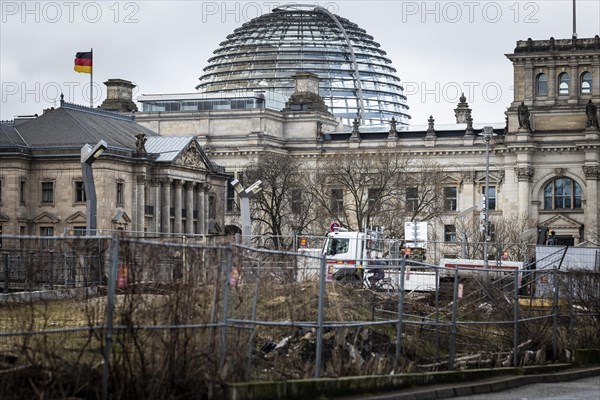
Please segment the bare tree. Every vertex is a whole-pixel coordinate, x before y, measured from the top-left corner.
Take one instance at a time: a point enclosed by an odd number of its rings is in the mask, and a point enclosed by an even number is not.
[[[244,173],[244,179],[250,182],[261,180],[262,191],[252,200],[252,219],[258,226],[258,231],[263,235],[268,235],[272,237],[274,248],[284,248],[283,236],[290,236],[293,232],[300,235],[315,218],[311,210],[312,206],[311,191],[306,190],[303,177],[307,174],[296,159],[286,154],[267,153],[262,155],[254,162],[248,165]]]
[[[524,232],[536,226],[535,221],[527,216],[494,216],[490,218],[491,227],[490,258],[495,259],[503,259],[515,261],[528,261],[528,243],[521,240],[520,235]],[[457,239],[465,249],[467,258],[478,259],[482,259],[484,248],[483,243],[484,239],[480,226],[480,220],[478,215],[470,218],[465,218],[458,226],[458,235]]]
[[[330,219],[339,221],[341,225],[353,230],[357,230],[376,225],[385,225],[391,215],[398,210],[400,198],[399,194],[406,177],[405,172],[409,163],[409,158],[398,153],[381,153],[339,155],[323,158],[317,162],[316,170],[312,178],[312,192],[321,213]]]
[[[446,186],[444,179],[446,173],[443,166],[430,160],[425,160],[412,165],[410,169],[410,179],[406,184],[406,201],[404,212],[406,220],[411,221],[419,220],[424,221],[430,220],[438,216],[445,211],[444,206],[444,187]]]

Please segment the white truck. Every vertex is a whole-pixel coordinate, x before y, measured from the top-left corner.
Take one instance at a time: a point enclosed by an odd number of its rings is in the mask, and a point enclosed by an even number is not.
[[[342,228],[335,227],[328,234],[323,248],[323,252],[327,261],[327,280],[357,280],[362,279],[362,274],[361,270],[367,268],[369,264],[378,263],[375,260],[383,258],[383,233],[378,231],[370,230],[363,232],[350,232]]]

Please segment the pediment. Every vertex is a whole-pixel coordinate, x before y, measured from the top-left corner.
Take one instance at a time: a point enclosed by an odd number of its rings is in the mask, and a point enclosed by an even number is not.
[[[578,222],[565,216],[557,215],[543,222],[543,225],[547,226],[551,230],[564,230],[579,229],[583,226]]]
[[[85,224],[87,220],[86,214],[80,211],[78,211],[66,218],[66,222],[70,224]]]
[[[7,215],[1,212],[0,213],[0,221],[1,223],[5,223],[9,221],[10,219]]]
[[[127,214],[125,211],[119,210],[112,219],[113,223],[122,224],[127,224],[131,223],[131,219]]]
[[[38,224],[55,224],[61,221],[60,220],[57,216],[48,212],[43,212],[33,219],[33,223]]]
[[[201,148],[195,140],[192,140],[185,149],[181,151],[179,155],[176,158],[173,163],[176,165],[200,169],[212,169],[212,165]]]

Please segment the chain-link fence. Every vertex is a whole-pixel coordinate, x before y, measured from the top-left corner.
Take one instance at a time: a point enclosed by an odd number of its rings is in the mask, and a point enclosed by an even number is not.
[[[313,252],[287,252],[187,239],[165,241],[123,237],[63,238],[4,237],[1,262],[0,363],[0,398],[41,398],[218,398],[222,384],[229,382],[365,375],[538,364],[556,360],[569,361],[572,349],[595,346],[600,332],[600,277],[597,271],[567,268],[565,248],[556,246],[543,264],[527,264],[521,269],[499,269],[492,262],[488,270],[434,265],[404,258],[389,258],[379,263],[357,260],[350,266],[352,279],[336,280],[330,271],[337,266]]]

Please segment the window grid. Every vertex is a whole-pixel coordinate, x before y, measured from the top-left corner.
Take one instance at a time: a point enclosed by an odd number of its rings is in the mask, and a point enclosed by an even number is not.
[[[406,189],[406,205],[407,211],[411,211],[413,212],[417,210],[418,208],[418,188],[416,187],[411,187]]]
[[[444,225],[444,241],[447,242],[455,242],[457,241],[456,232],[456,226],[454,225]]]
[[[496,187],[494,186],[488,186],[488,210],[496,210]],[[481,192],[484,196],[485,194],[485,186],[483,186]]]
[[[117,181],[116,186],[116,202],[117,206],[123,206],[124,204],[124,200],[123,202],[124,196],[124,182],[122,181]]]
[[[84,182],[82,181],[75,181],[75,202],[79,203],[82,202],[86,202],[86,197],[85,193]]]
[[[541,96],[547,96],[548,94],[548,80],[547,75],[542,73],[537,76],[536,81],[536,95]]]
[[[343,190],[341,189],[331,189],[331,208],[332,212],[342,212],[344,208]]]
[[[444,210],[447,211],[456,211],[457,209],[457,188],[455,187],[445,187],[444,190]]]
[[[53,191],[53,182],[49,181],[45,182],[42,182],[42,203],[52,203],[54,202]]]
[[[549,210],[572,209],[581,209],[582,190],[581,187],[577,182],[570,178],[556,178],[544,187],[544,209]]]

